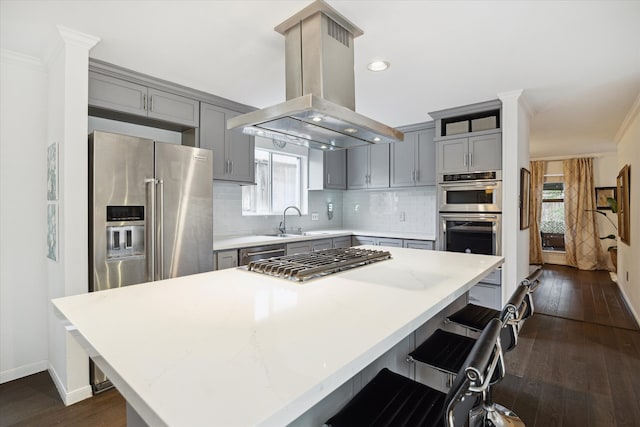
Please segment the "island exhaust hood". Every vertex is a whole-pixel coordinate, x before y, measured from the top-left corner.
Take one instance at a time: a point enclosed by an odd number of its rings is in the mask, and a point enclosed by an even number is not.
[[[244,133],[296,144],[318,149],[339,149],[371,144],[402,141],[404,137],[402,132],[359,114],[355,112],[354,65],[353,39],[364,33],[322,0],[317,0],[276,27],[275,31],[285,36],[286,102],[234,117],[227,121],[227,129],[242,128]]]

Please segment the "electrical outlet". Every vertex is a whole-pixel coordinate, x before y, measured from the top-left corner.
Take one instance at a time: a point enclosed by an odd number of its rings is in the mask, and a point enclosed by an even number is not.
[[[314,221],[319,221],[319,213],[312,213],[311,216],[311,220]]]
[[[399,220],[400,222],[404,222],[405,220],[405,213],[403,210],[401,213],[400,211]]]

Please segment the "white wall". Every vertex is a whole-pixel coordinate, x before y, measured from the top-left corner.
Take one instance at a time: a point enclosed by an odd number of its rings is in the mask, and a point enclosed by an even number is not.
[[[520,230],[520,174],[521,168],[529,168],[529,129],[530,113],[522,89],[497,95],[502,103],[502,137],[503,157],[502,161],[503,175],[502,249],[505,260],[502,270],[502,304],[506,302],[521,281],[529,275],[529,229]]]
[[[0,118],[0,384],[47,369],[48,350],[47,341],[47,283],[45,257],[46,237],[46,166],[47,130],[46,101],[47,75],[44,67],[38,59],[3,50],[0,57],[0,91],[1,95]]]
[[[618,244],[618,283],[638,322],[640,322],[640,201],[640,95],[634,105],[621,129],[618,140],[618,152],[617,171],[627,164],[631,165],[630,222],[630,245],[620,242]]]
[[[59,148],[58,261],[47,260],[50,299],[88,292],[88,146],[87,142],[88,88],[88,67],[89,49],[97,43],[100,39],[59,26],[60,47],[49,62],[48,110],[47,141],[57,141]],[[62,323],[54,314],[52,305],[48,303],[49,329],[49,370],[56,386],[65,404],[71,404],[91,396],[88,374],[88,355],[69,334]]]

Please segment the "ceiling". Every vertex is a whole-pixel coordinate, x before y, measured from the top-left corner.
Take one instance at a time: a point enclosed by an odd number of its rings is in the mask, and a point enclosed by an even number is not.
[[[428,112],[494,99],[501,93],[522,89],[533,113],[531,125],[531,157],[540,157],[615,151],[615,136],[640,92],[640,1],[356,1],[328,0],[329,4],[365,31],[355,42],[356,111],[393,127],[430,120]],[[260,108],[285,101],[284,38],[272,28],[309,4],[311,0],[203,1],[54,1],[0,0],[0,47],[46,60],[55,47],[57,24],[101,38],[101,42],[91,51],[91,57]],[[392,63],[388,71],[375,73],[365,67],[373,59],[384,59]]]

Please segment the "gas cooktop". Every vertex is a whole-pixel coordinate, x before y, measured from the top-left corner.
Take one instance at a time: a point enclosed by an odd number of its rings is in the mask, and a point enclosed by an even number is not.
[[[302,281],[377,262],[390,259],[392,255],[387,251],[356,248],[349,248],[328,249],[312,252],[276,257],[251,262],[246,266],[247,270],[297,281]]]

